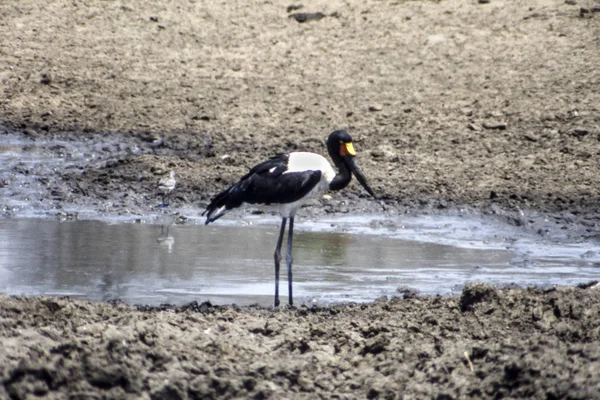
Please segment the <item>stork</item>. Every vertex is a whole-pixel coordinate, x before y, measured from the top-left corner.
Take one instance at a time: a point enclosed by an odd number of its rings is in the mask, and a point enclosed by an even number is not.
[[[340,190],[346,187],[351,181],[353,174],[364,188],[372,197],[376,197],[365,177],[355,163],[356,153],[353,146],[351,137],[345,130],[336,130],[329,135],[327,141],[327,150],[338,171],[337,174],[327,160],[319,154],[308,152],[281,153],[255,166],[236,183],[214,197],[202,215],[206,215],[205,225],[213,222],[232,209],[248,204],[253,204],[274,207],[278,210],[282,218],[280,230],[274,255],[275,269],[275,307],[279,307],[279,281],[282,244],[288,218],[289,223],[286,258],[288,277],[288,297],[289,305],[293,305],[292,288],[292,250],[294,217],[299,208],[310,199],[314,199],[327,190]]]

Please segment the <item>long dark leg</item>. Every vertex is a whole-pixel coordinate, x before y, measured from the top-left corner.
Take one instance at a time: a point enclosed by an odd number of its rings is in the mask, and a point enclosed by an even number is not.
[[[292,251],[293,231],[294,219],[295,218],[291,217],[289,223],[288,238],[286,258],[288,274],[288,292],[289,306],[293,305],[292,286],[292,261],[293,263]]]
[[[276,248],[274,255],[275,267],[275,299],[274,303],[275,307],[278,307],[280,303],[279,298],[279,280],[280,272],[281,250],[287,219],[282,217],[282,221],[279,235]]]

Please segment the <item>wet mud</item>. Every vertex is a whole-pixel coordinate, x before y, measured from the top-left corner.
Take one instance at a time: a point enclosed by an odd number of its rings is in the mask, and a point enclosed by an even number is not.
[[[404,296],[362,305],[350,304],[327,307],[303,307],[279,310],[255,308],[220,307],[194,303],[179,308],[163,307],[134,307],[117,303],[92,303],[64,298],[44,298],[0,297],[0,307],[3,350],[0,354],[0,370],[4,385],[0,387],[0,396],[7,398],[149,398],[153,399],[270,398],[436,398],[561,398],[584,399],[597,398],[600,391],[600,287],[559,288],[543,291],[536,289],[498,289],[482,284],[473,284],[466,287],[460,297],[417,297],[406,291]]]
[[[447,214],[471,213],[503,219],[544,241],[599,241],[600,235],[598,180],[600,145],[600,55],[598,47],[600,9],[595,1],[410,1],[318,1],[303,5],[279,2],[101,2],[24,0],[0,3],[0,141],[16,135],[35,144],[20,149],[23,158],[38,145],[62,163],[25,167],[14,160],[0,168],[0,209],[4,218],[18,217],[28,208],[62,218],[75,218],[83,208],[104,215],[133,215],[142,219],[161,201],[157,182],[173,169],[179,179],[169,205],[184,224],[186,212],[199,213],[208,200],[258,161],[280,151],[304,150],[323,153],[325,136],[342,127],[354,137],[360,165],[380,200],[368,200],[358,184],[300,211],[309,217],[330,213]],[[562,287],[550,290],[471,286],[460,297],[414,296],[410,291],[372,304],[274,310],[190,304],[180,309],[137,307],[116,303],[92,303],[64,298],[0,297],[0,397],[13,399],[190,398],[599,398],[600,301],[597,287]]]

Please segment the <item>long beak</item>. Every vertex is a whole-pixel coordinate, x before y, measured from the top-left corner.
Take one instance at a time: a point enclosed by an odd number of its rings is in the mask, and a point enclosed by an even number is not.
[[[367,182],[366,178],[355,163],[353,156],[347,156],[343,158],[345,159],[351,171],[356,178],[363,187],[372,197],[377,198],[375,194]]]

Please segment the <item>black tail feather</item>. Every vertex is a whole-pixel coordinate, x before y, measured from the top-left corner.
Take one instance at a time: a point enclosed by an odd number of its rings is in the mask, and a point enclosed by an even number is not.
[[[216,196],[213,199],[202,214],[207,216],[205,224],[208,224],[215,221],[232,209],[240,206],[243,202],[242,196],[240,196],[239,186],[243,182],[238,182],[220,193]]]

